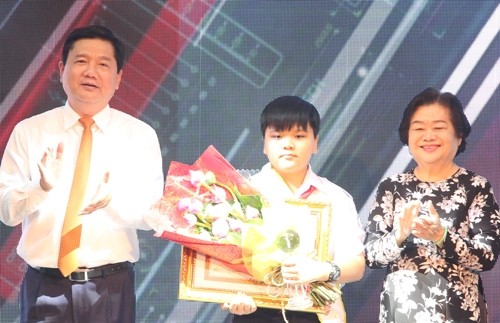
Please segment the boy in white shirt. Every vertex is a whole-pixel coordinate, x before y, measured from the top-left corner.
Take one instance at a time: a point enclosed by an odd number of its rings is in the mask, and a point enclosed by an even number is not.
[[[332,256],[333,262],[323,262],[305,257],[288,260],[282,265],[282,273],[285,284],[305,284],[317,281],[323,281],[343,284],[360,280],[363,275],[365,267],[363,248],[364,235],[352,197],[344,190],[327,179],[319,176],[313,172],[309,163],[311,156],[317,152],[320,117],[316,108],[310,103],[296,96],[281,96],[270,102],[262,112],[260,121],[264,144],[263,151],[270,161],[251,180],[253,186],[259,190],[270,204],[281,203],[289,199],[301,199],[327,202],[331,204],[331,232],[329,250]],[[233,322],[285,322],[281,310],[262,308],[257,308],[253,299],[247,295],[237,294],[230,303],[223,304],[222,308],[234,314]],[[345,311],[341,298],[333,304],[331,311],[327,315],[296,311],[286,311],[287,322],[345,322]],[[282,215],[286,220],[286,214]]]

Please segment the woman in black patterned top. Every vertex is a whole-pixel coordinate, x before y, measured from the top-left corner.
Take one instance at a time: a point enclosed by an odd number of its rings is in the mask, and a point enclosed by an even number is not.
[[[494,267],[500,248],[500,212],[490,184],[487,179],[455,164],[454,157],[465,150],[466,139],[471,129],[460,102],[453,94],[445,93],[429,88],[414,97],[404,112],[399,131],[401,141],[408,146],[416,165],[414,169],[387,178],[380,183],[375,201],[370,212],[366,232],[365,248],[367,265],[371,268],[387,268],[380,300],[379,322],[487,322],[487,310],[481,281],[480,272],[490,270]]]

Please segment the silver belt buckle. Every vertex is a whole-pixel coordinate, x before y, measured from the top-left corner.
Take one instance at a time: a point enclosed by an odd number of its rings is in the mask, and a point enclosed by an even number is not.
[[[71,273],[68,277],[70,281],[75,282],[88,282],[89,280],[88,274],[88,270],[83,270],[79,271],[76,271]],[[82,275],[83,273],[83,278],[78,278],[79,275]],[[73,278],[73,275],[74,273],[77,278]]]

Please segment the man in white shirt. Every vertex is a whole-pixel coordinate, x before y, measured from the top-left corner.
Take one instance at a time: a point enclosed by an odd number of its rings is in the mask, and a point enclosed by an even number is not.
[[[22,223],[22,235],[16,251],[29,265],[20,290],[21,322],[43,321],[66,322],[135,322],[134,264],[139,258],[139,246],[136,229],[150,230],[142,217],[154,202],[163,195],[162,157],[157,135],[151,127],[134,117],[109,107],[108,103],[120,85],[124,60],[123,45],[108,28],[96,25],[74,29],[66,39],[60,64],[60,78],[68,99],[65,105],[21,121],[14,129],[5,150],[0,168],[0,220],[11,227]],[[92,144],[89,174],[81,210],[77,213],[81,224],[81,237],[76,252],[77,269],[69,274],[63,274],[58,267],[60,245],[64,222],[83,130],[80,118],[92,118]]]

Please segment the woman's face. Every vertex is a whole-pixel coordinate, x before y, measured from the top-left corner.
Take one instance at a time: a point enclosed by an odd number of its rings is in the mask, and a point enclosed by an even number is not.
[[[408,145],[411,153],[417,165],[429,167],[444,167],[448,166],[452,163],[462,139],[458,138],[451,119],[451,115],[449,109],[437,103],[421,106],[417,109],[411,119],[408,140]]]

